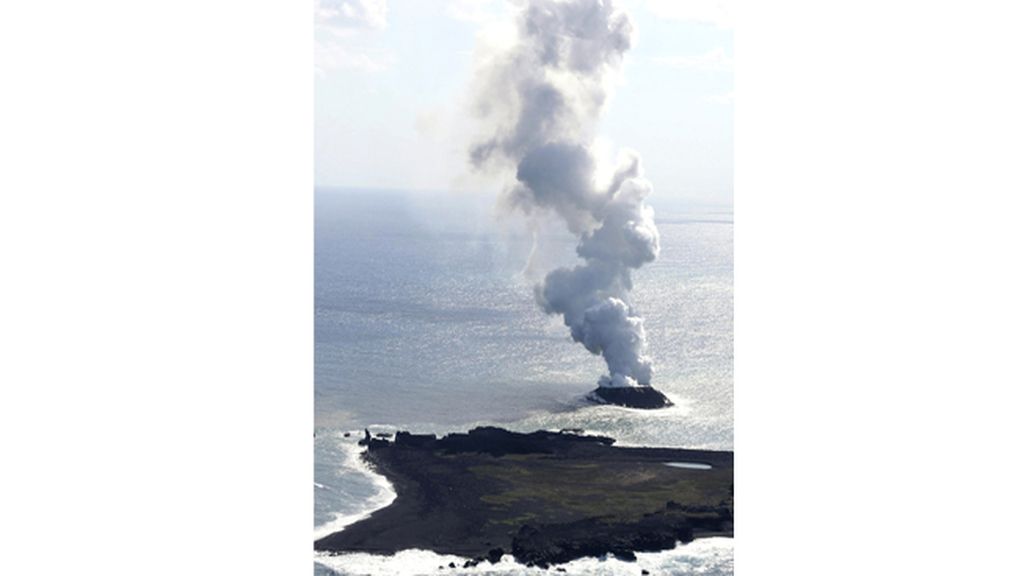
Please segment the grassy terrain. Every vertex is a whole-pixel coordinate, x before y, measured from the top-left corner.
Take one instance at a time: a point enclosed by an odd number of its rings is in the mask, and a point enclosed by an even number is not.
[[[608,461],[597,463],[575,461],[541,455],[517,455],[500,458],[494,463],[472,466],[467,469],[483,484],[494,488],[479,499],[494,512],[492,522],[514,524],[529,520],[553,522],[600,516],[613,521],[635,520],[647,513],[662,509],[669,500],[685,506],[716,505],[723,502],[731,503],[732,469],[692,470],[669,467],[660,462]],[[517,514],[523,509],[530,509],[531,513]],[[517,513],[508,518],[506,513]]]
[[[335,552],[356,551],[391,553],[404,549],[421,548],[473,558],[512,549],[516,557],[555,560],[605,552],[660,549],[703,535],[732,533],[733,453],[663,448],[617,448],[611,439],[547,432],[520,434],[493,428],[478,428],[466,434],[451,434],[441,439],[397,434],[395,442],[370,440],[366,460],[393,483],[397,494],[396,501],[373,515],[314,543],[317,549]],[[665,466],[669,462],[702,462],[711,469],[693,469]]]

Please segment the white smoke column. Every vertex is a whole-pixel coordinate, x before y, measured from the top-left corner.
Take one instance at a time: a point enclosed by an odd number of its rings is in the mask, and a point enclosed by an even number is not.
[[[652,186],[643,178],[638,154],[624,150],[609,182],[599,182],[593,149],[593,130],[608,95],[610,80],[631,44],[633,26],[628,16],[607,0],[527,0],[519,14],[517,43],[481,67],[478,112],[488,121],[489,131],[471,150],[471,159],[476,168],[514,168],[516,181],[506,190],[506,201],[529,216],[543,210],[556,213],[579,238],[577,252],[584,262],[576,267],[553,270],[536,289],[536,298],[546,313],[562,315],[575,340],[605,359],[610,373],[600,379],[600,386],[649,385],[652,375],[652,363],[647,354],[643,321],[630,301],[631,271],[657,258],[660,240],[651,209],[645,202]]]

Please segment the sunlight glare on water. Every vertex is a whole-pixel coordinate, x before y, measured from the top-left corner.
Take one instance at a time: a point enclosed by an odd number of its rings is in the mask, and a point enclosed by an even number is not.
[[[650,411],[592,404],[584,399],[606,369],[602,360],[572,341],[559,319],[543,315],[533,298],[535,278],[524,274],[534,243],[528,230],[494,220],[493,198],[425,197],[414,193],[318,190],[316,194],[315,311],[315,535],[322,536],[387,504],[394,495],[385,479],[366,468],[357,457],[362,429],[444,434],[483,425],[499,425],[515,431],[573,428],[616,438],[616,444],[731,450],[733,445],[732,342],[732,215],[730,209],[661,205],[652,197],[662,244],[661,257],[635,274],[634,304],[643,315],[656,372],[652,384],[675,402],[672,408]],[[670,551],[638,555],[637,563],[588,558],[569,563],[573,574],[671,573],[732,574],[732,539],[701,539]],[[421,574],[454,560],[428,551],[408,550],[393,556],[368,555],[316,556],[316,571],[323,574]],[[574,239],[553,229],[542,234],[531,266],[542,271],[574,263]],[[498,564],[458,571],[475,574],[531,574],[508,557]]]

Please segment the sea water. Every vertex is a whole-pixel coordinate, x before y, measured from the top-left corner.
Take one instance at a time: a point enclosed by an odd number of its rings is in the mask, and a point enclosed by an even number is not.
[[[328,534],[388,504],[395,496],[388,483],[361,462],[356,442],[365,427],[376,433],[403,430],[441,434],[491,424],[521,431],[576,428],[617,438],[618,444],[718,449],[733,449],[732,347],[733,297],[731,208],[652,198],[662,245],[660,258],[635,273],[633,303],[643,316],[656,372],[652,383],[676,404],[655,412],[594,405],[584,398],[605,370],[604,362],[573,341],[559,318],[544,315],[533,300],[533,286],[553,267],[573,264],[575,240],[555,223],[529,227],[521,218],[500,214],[492,197],[462,193],[321,189],[315,193],[315,538]],[[572,574],[636,574],[645,567],[653,573],[732,574],[732,539],[699,540],[665,552],[639,555],[637,564],[611,559],[581,559],[566,567]],[[325,574],[417,574],[454,560],[425,551],[408,551],[394,556],[352,555],[315,557],[316,571]],[[458,572],[501,574],[528,573],[509,558],[501,563]]]

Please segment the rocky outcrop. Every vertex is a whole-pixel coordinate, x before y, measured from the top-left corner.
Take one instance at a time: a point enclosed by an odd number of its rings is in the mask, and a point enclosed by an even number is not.
[[[563,449],[569,444],[593,444],[609,446],[615,442],[614,438],[559,432],[538,431],[529,434],[515,433],[498,427],[477,427],[466,433],[451,433],[439,439],[433,434],[412,434],[401,430],[395,436],[394,446],[404,448],[411,448],[441,451],[446,454],[483,453],[498,457],[510,454],[549,454]],[[389,447],[389,443],[379,442],[369,437],[367,431],[367,438],[359,443],[369,445],[370,450]]]
[[[689,518],[683,513],[666,509],[643,517],[635,523],[608,523],[600,518],[590,518],[572,523],[522,526],[513,539],[512,552],[517,561],[545,568],[583,557],[598,557],[610,554],[622,560],[631,561],[636,559],[635,552],[669,550],[679,542],[693,541],[694,531]]]
[[[612,404],[627,407],[643,409],[655,409],[668,407],[674,405],[664,394],[650,386],[612,387],[601,386],[591,392],[591,399],[600,403]]]

